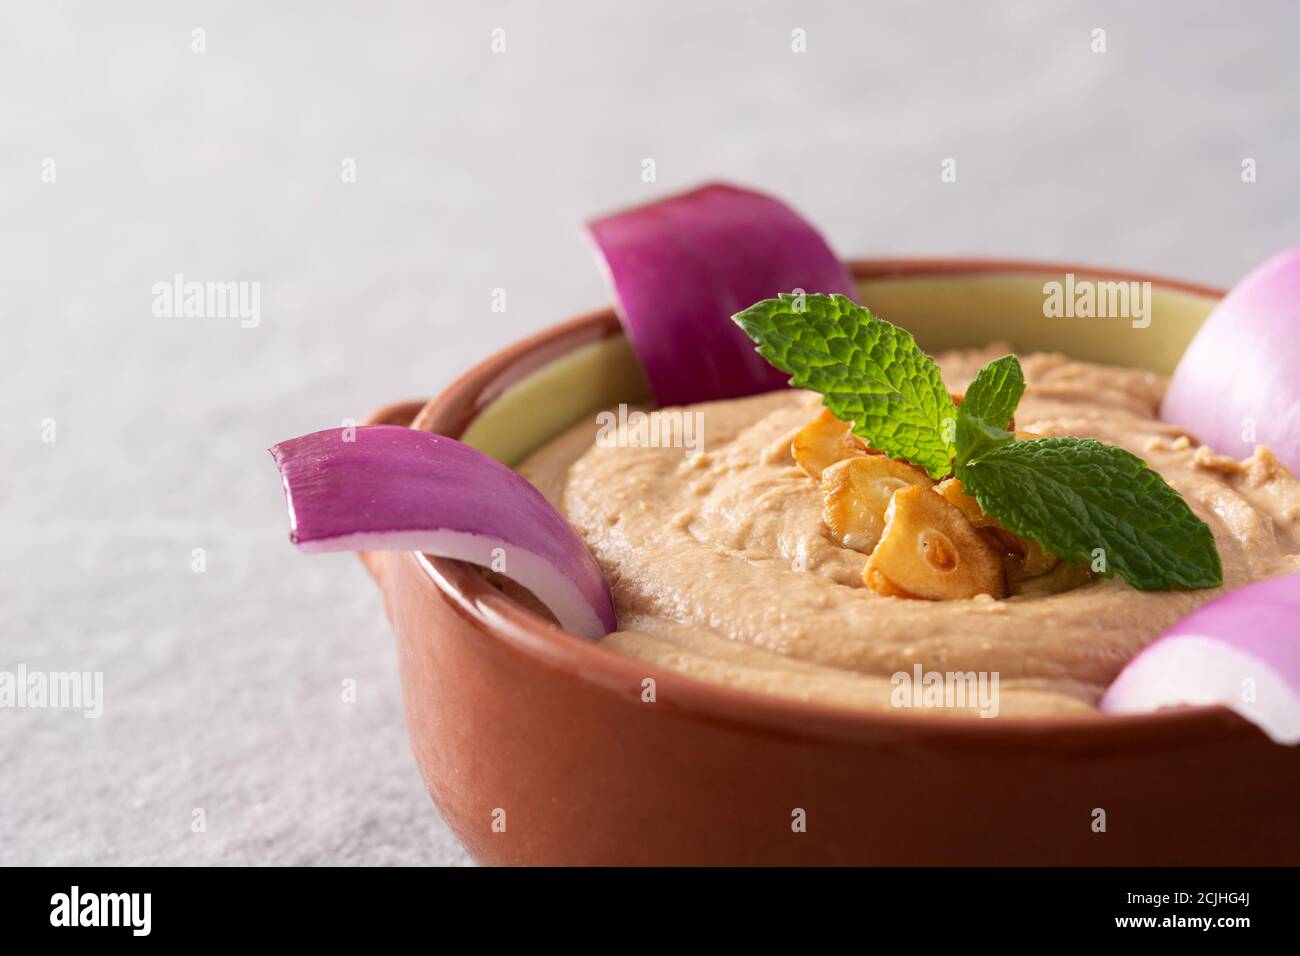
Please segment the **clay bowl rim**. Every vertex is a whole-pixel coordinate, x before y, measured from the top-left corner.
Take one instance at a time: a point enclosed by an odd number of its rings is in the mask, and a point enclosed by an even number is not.
[[[974,740],[1029,743],[1046,735],[1059,745],[1065,738],[1088,750],[1106,744],[1158,746],[1172,741],[1191,742],[1211,733],[1259,734],[1260,730],[1224,706],[1192,706],[1145,714],[963,719],[920,713],[894,714],[857,711],[839,706],[780,697],[700,681],[609,650],[564,630],[510,599],[463,562],[406,551],[394,558],[417,561],[429,581],[476,631],[584,683],[624,696],[639,698],[643,678],[655,679],[657,701],[707,718],[767,727],[799,736],[874,741],[883,738],[950,739],[959,744]],[[458,438],[488,400],[500,393],[490,388],[502,374],[528,356],[547,355],[547,362],[584,344],[622,333],[612,305],[558,323],[514,343],[482,360],[431,400],[393,403],[372,413],[365,421],[412,424]],[[910,258],[853,259],[847,263],[856,279],[928,277],[980,273],[994,275],[1075,273],[1142,282],[1205,297],[1222,298],[1222,289],[1159,276],[1081,264],[993,258]]]

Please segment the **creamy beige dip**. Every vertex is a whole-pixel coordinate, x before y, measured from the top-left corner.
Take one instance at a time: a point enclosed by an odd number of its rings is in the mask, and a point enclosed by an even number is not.
[[[567,516],[605,570],[614,593],[621,629],[602,642],[614,651],[700,679],[775,695],[869,710],[896,711],[901,673],[998,673],[997,713],[1008,717],[1092,713],[1101,694],[1130,657],[1170,625],[1222,590],[1138,593],[1118,578],[1098,578],[1065,593],[937,602],[880,596],[863,585],[864,554],[835,544],[823,526],[819,485],[795,467],[790,450],[792,436],[818,413],[820,395],[787,389],[768,395],[692,406],[703,415],[702,454],[689,458],[681,447],[613,447],[596,443],[597,422],[586,421],[530,457],[519,469]],[[1028,388],[1016,415],[1017,428],[1048,436],[1093,437],[1140,455],[1180,493],[1213,533],[1224,565],[1225,588],[1300,569],[1300,483],[1262,446],[1243,462],[1218,455],[1155,416],[1166,382],[1152,373],[1078,362],[1056,353],[1022,357]],[[1009,348],[939,355],[945,383],[962,392],[980,367]],[[944,707],[926,712],[972,716],[980,709],[973,700],[965,709]]]

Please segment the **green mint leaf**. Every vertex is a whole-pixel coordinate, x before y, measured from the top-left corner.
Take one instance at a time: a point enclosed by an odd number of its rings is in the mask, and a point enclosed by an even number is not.
[[[1012,441],[959,465],[957,473],[966,491],[974,495],[982,508],[1007,528],[1067,560],[1095,566],[1096,548],[1105,560],[1104,576],[1117,572],[1139,591],[1213,587],[1222,584],[1222,565],[1210,529],[1192,513],[1186,502],[1138,457],[1122,449],[1088,439],[1048,438]]]
[[[956,462],[959,467],[971,460],[981,457],[996,448],[1009,443],[1014,439],[1014,434],[1003,428],[994,426],[972,414],[967,408],[967,402],[964,400],[957,410],[956,446],[957,450]]]
[[[955,451],[956,409],[935,362],[918,347],[910,333],[881,319],[843,295],[784,295],[762,301],[732,318],[757,343],[759,352],[775,367],[791,375],[791,384],[821,392],[826,406],[841,420],[854,422],[854,431],[871,447],[925,468],[936,480],[950,474]]]
[[[984,366],[965,393],[960,408],[976,418],[998,429],[1007,429],[1025,389],[1025,381],[1019,361],[1014,355],[1006,355]]]
[[[1018,360],[1014,355],[1006,355],[984,366],[971,384],[958,408],[956,436],[956,463],[961,465],[1013,440],[1014,435],[1007,430],[1025,388],[1024,376]]]

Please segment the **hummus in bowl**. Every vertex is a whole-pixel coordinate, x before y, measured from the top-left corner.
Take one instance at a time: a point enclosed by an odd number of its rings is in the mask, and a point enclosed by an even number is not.
[[[611,309],[565,322],[488,358],[431,401],[389,406],[368,420],[422,428],[459,439],[527,475],[564,509],[611,575],[623,629],[598,645],[556,627],[530,600],[463,562],[405,552],[365,552],[397,637],[406,720],[421,773],[441,814],[479,862],[499,864],[982,864],[1294,864],[1300,857],[1300,750],[1275,743],[1254,724],[1218,705],[1101,718],[1092,707],[1101,684],[1159,627],[1153,616],[1137,633],[1125,608],[1141,604],[1168,621],[1218,592],[1131,593],[1118,581],[1096,580],[1033,605],[1027,597],[941,604],[877,600],[857,583],[865,556],[839,555],[820,539],[816,483],[790,465],[789,437],[816,414],[816,398],[793,390],[698,410],[706,414],[699,461],[680,448],[593,448],[600,410],[650,406],[646,384]],[[1106,273],[1105,279],[1152,281],[1152,321],[1147,329],[1103,321],[1052,322],[1043,315],[1043,283],[1087,268],[1022,262],[881,260],[852,264],[862,300],[913,332],[923,350],[941,357],[954,392],[992,342],[1009,340],[1024,360],[1031,387],[1017,414],[1017,429],[1096,417],[1135,429],[1113,439],[1159,469],[1214,531],[1228,582],[1276,573],[1294,556],[1295,525],[1283,525],[1290,480],[1266,478],[1269,462],[1244,445],[1210,459],[1151,419],[1165,376],[1222,293],[1151,277]],[[885,705],[890,670],[918,659],[928,671],[957,671],[957,661],[992,661],[993,632],[966,626],[1004,627],[1014,652],[1000,657],[1002,702],[997,719],[931,719]],[[786,581],[895,611],[873,652],[868,620],[807,630],[766,593],[770,581]],[[703,555],[704,574],[640,561],[652,542],[681,543]],[[1092,594],[1097,600],[1071,623],[1091,635],[1085,647],[1057,638],[1065,610]],[[733,599],[717,617],[701,595],[711,569]],[[619,526],[643,528],[644,550],[620,552]],[[793,570],[800,537],[812,544],[806,571]],[[826,623],[841,620],[803,595],[800,603]],[[731,506],[752,512],[749,528],[723,514]],[[670,498],[691,518],[675,530]],[[1113,833],[1097,831],[1097,809],[1105,809]],[[1109,387],[1099,394],[1086,381],[1103,372]],[[920,619],[952,623],[905,633]],[[1201,501],[1182,484],[1190,479],[1210,496]],[[608,499],[618,491],[626,501],[620,517]],[[807,829],[792,829],[794,813],[807,814]],[[763,493],[783,503],[763,509]]]
[[[1028,579],[1005,599],[919,600],[879,595],[863,584],[863,554],[836,541],[824,525],[822,495],[791,457],[792,439],[819,412],[821,395],[793,389],[657,412],[661,428],[625,429],[620,440],[595,440],[613,414],[583,421],[527,458],[518,468],[567,516],[603,567],[613,589],[621,628],[601,643],[610,650],[702,680],[801,700],[871,711],[907,710],[922,699],[912,688],[926,673],[969,684],[928,711],[952,716],[1023,717],[1095,714],[1096,701],[1127,662],[1162,631],[1223,591],[1255,580],[1300,570],[1300,482],[1263,446],[1243,460],[1219,454],[1157,417],[1165,379],[1146,370],[1078,361],[1054,352],[1022,355],[1027,388],[1016,414],[1018,427],[1042,436],[1092,437],[1135,453],[1162,475],[1211,529],[1223,564],[1224,588],[1142,593],[1116,577],[1077,575],[1068,587]],[[960,392],[983,365],[1010,350],[1005,344],[938,354],[945,382]]]

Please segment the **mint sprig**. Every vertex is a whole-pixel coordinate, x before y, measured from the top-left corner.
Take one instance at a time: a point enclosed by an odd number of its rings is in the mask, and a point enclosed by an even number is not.
[[[993,426],[975,416],[965,409],[965,401],[958,409],[958,418],[956,432],[956,456],[951,471],[959,471],[964,464],[1014,440],[1014,435],[1005,429]]]
[[[758,345],[758,351],[775,367],[791,375],[791,384],[823,393],[824,404],[841,420],[854,422],[854,431],[876,449],[924,468],[937,480],[950,472],[955,449],[956,409],[935,362],[918,347],[910,333],[874,316],[869,310],[840,295],[785,295],[760,302],[732,318]]]
[[[1009,354],[987,364],[980,370],[965,394],[960,407],[969,414],[996,428],[1004,429],[1008,427],[1025,389],[1025,379],[1017,357]]]
[[[1072,562],[1088,565],[1107,578],[1117,572],[1139,591],[1213,587],[1222,584],[1222,566],[1209,528],[1194,515],[1182,497],[1135,454],[1094,440],[1059,437],[1017,440],[987,450],[956,469],[965,491],[974,495],[983,510],[1009,530]]]
[[[843,296],[782,296],[760,302],[733,317],[771,364],[792,375],[791,384],[821,392],[826,406],[874,448],[924,468],[936,480],[955,473],[984,510],[1006,528],[1069,561],[1086,564],[1108,577],[1117,573],[1138,590],[1214,587],[1222,583],[1222,566],[1211,532],[1175,490],[1133,453],[1092,440],[1066,437],[1018,440],[1007,429],[1026,386],[1016,356],[1004,356],[981,369],[957,408],[933,360],[916,345],[912,336]]]
[[[1007,430],[1025,388],[1025,380],[1018,359],[1013,355],[1006,355],[989,363],[980,370],[968,389],[959,407],[956,434],[956,466],[960,466],[969,460],[1013,440],[1013,434]]]

